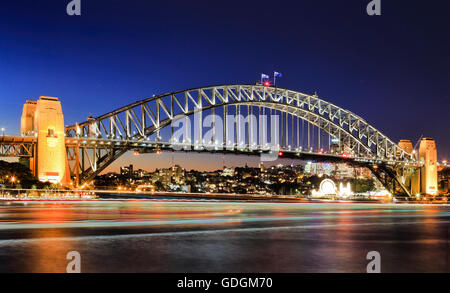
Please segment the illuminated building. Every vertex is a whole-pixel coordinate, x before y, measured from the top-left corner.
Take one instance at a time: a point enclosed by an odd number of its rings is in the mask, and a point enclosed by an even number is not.
[[[346,164],[344,163],[338,163],[336,164],[335,165],[335,175],[339,178],[350,178],[354,177],[354,169]]]
[[[264,163],[260,163],[259,166],[261,172],[264,172],[265,170],[265,168]]]
[[[336,186],[333,180],[329,179],[325,179],[321,181],[318,191],[314,190],[311,191],[311,196],[313,197],[317,197],[338,196],[343,198],[347,198],[353,195],[353,193],[351,189],[350,182],[347,182],[346,187],[341,181],[339,185],[339,190]]]
[[[120,170],[120,174],[123,176],[125,176],[130,179],[133,178],[134,169],[132,164],[128,165],[130,166],[121,167]]]
[[[226,176],[230,177],[234,176],[234,172],[235,172],[233,168],[224,168],[222,172],[222,176],[223,176],[227,177]]]
[[[323,167],[323,163],[317,163],[308,161],[306,165],[305,164],[305,169],[304,169],[306,174],[316,175],[321,174],[323,175],[325,172]]]
[[[343,182],[340,182],[339,187],[339,196],[346,198],[347,197],[351,196],[353,194],[351,190],[350,182],[347,182],[347,186],[346,184],[345,188]]]

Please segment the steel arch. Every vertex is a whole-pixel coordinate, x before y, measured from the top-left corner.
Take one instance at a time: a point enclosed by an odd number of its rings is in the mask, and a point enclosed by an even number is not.
[[[172,120],[191,115],[195,112],[223,106],[236,105],[250,105],[273,109],[291,114],[319,127],[332,136],[340,139],[352,149],[358,148],[363,156],[383,160],[406,160],[411,159],[411,155],[402,149],[386,136],[359,116],[334,104],[321,99],[316,95],[310,95],[295,91],[286,89],[256,85],[222,85],[196,88],[168,93],[141,100],[95,118],[90,118],[85,122],[66,127],[66,137],[84,137],[110,140],[137,141],[145,140],[149,136],[156,133],[169,124]],[[101,165],[99,169],[103,169],[126,151],[122,150],[110,153],[107,157],[98,158]]]

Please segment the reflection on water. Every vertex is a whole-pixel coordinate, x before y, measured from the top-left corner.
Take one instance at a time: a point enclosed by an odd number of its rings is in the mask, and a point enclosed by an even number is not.
[[[80,202],[0,202],[0,272],[64,272],[67,264],[66,254],[73,250],[80,252],[82,260],[82,272],[365,272],[367,252],[373,250],[380,251],[383,272],[449,272],[448,262],[449,258],[448,240],[450,206],[322,203],[259,203],[220,201],[154,200],[119,200]]]

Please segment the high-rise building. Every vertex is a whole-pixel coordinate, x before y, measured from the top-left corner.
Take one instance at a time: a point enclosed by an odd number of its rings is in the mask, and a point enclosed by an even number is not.
[[[134,167],[131,163],[129,166],[121,167],[120,170],[120,174],[127,177],[128,178],[133,178],[134,172]]]
[[[259,164],[260,172],[264,172],[265,168],[264,163],[262,162]]]

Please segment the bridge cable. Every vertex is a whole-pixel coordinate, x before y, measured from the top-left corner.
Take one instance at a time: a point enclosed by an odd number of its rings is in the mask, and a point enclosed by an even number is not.
[[[291,116],[291,129],[292,127],[291,132],[291,148],[294,149],[295,149],[296,142],[295,141],[295,117],[292,113]]]
[[[280,111],[281,117],[281,123],[280,127],[281,133],[281,139],[280,146],[282,147],[284,143],[284,119],[283,112]]]
[[[224,119],[223,132],[223,138],[222,143],[224,148],[226,148],[228,136],[227,138],[227,107],[225,104],[223,111]]]
[[[303,149],[305,145],[304,132],[304,124],[305,122],[303,118],[302,120],[302,149]]]
[[[247,133],[248,137],[248,148],[250,148],[250,144],[252,129],[252,124],[251,113],[252,109],[249,104],[248,106],[247,104],[247,118],[251,120],[248,122],[249,126]],[[244,129],[245,131],[245,128]]]
[[[212,124],[212,135],[211,139],[213,141],[209,143],[215,144],[215,139],[216,141],[215,134],[215,108],[211,108]]]

